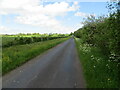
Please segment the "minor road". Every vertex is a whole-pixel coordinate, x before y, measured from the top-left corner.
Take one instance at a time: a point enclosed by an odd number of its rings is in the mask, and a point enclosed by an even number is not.
[[[82,70],[81,67],[75,46],[75,43],[73,38],[70,38],[70,39],[64,42],[49,50],[40,55],[29,61],[23,65],[12,71],[4,76],[3,77],[3,88],[85,88],[85,83]]]

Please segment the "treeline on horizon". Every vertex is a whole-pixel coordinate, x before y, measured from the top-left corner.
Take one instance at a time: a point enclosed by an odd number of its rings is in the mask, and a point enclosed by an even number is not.
[[[48,36],[69,36],[69,34],[65,34],[57,33],[43,33],[45,34],[37,33],[25,33],[27,34],[23,33],[19,33],[17,34],[0,34],[3,36],[14,36],[12,37],[19,36],[17,37],[23,36],[27,37],[36,36],[45,36],[43,37]]]
[[[120,63],[120,1],[118,2],[114,2],[108,3],[107,7],[109,12],[109,16],[105,17],[106,16],[100,16],[96,18],[97,17],[91,16],[89,17],[83,22],[84,26],[76,31],[74,33],[75,36],[82,39],[83,43],[86,43],[92,46],[100,48],[100,49],[105,56],[110,57],[111,57],[111,61],[114,61],[118,63],[119,65]]]
[[[18,33],[20,34],[10,35],[6,34],[2,35],[2,47],[9,47],[15,45],[20,45],[33,43],[38,42],[46,41],[60,38],[65,38],[69,36],[69,34],[65,34],[51,33],[49,34],[45,33],[47,34],[33,33],[28,33],[26,34],[22,33]]]

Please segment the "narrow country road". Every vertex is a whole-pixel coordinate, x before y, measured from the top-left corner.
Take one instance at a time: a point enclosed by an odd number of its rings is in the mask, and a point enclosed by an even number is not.
[[[75,43],[73,38],[70,38],[70,39],[66,41],[47,51],[33,59],[16,69],[9,73],[4,76],[3,77],[3,88],[85,88],[85,83],[82,70],[81,67],[78,57],[77,52],[75,47]]]

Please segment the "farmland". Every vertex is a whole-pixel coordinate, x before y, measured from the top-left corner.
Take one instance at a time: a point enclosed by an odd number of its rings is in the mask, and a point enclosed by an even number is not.
[[[67,34],[42,34],[35,33],[31,34],[23,34],[9,35],[2,35],[2,47],[7,47],[15,45],[20,45],[32,43],[36,42],[40,42],[54,39],[66,37],[69,35]]]
[[[8,47],[3,47],[2,56],[2,64],[3,64],[2,68],[2,72],[4,72],[1,74],[4,74],[12,70],[13,69],[14,69],[27,61],[36,56],[53,47],[62,42],[63,42],[69,38],[70,37],[49,37],[49,39],[48,41],[48,37],[44,37],[44,41],[43,39],[42,42],[40,37],[36,37],[35,40],[38,39],[38,41],[36,41],[27,43],[26,44],[27,40],[31,40],[32,37],[22,37],[22,40],[21,39],[21,37],[17,37],[17,38],[19,41],[20,39],[22,43],[18,43],[13,45],[14,44],[10,45],[6,46]],[[8,36],[9,37],[3,37],[3,44],[5,45],[10,44],[7,42],[10,42],[15,43],[16,37],[17,36],[12,37]],[[23,41],[25,40],[26,40],[24,44]]]

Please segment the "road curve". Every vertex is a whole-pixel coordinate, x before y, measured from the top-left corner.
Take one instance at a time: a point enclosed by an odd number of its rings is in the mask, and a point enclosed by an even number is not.
[[[3,83],[3,88],[85,88],[85,82],[82,71],[81,67],[77,53],[75,46],[74,39],[72,38],[68,39],[70,40],[64,41],[66,42],[60,44],[53,48],[40,55],[29,61],[23,65],[12,71],[4,76],[3,77],[2,79]]]

